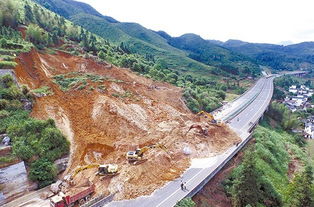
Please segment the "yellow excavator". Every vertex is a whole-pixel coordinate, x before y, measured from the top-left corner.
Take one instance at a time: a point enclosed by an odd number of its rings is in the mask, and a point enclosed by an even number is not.
[[[186,133],[185,136],[189,133],[190,130],[195,128],[196,129],[197,129],[199,133],[205,136],[206,136],[210,135],[208,133],[208,129],[205,128],[204,130],[201,125],[197,124],[192,124],[189,129]]]
[[[103,165],[99,165],[97,175],[103,176],[106,175],[114,175],[118,174],[118,165],[114,164],[105,164]]]
[[[143,156],[145,152],[151,149],[158,148],[159,148],[167,152],[167,148],[162,144],[155,144],[151,145],[145,146],[141,148],[138,148],[134,151],[128,151],[126,156],[127,160],[131,163],[134,163],[143,159]]]
[[[220,120],[216,120],[213,115],[209,113],[204,111],[201,111],[196,114],[199,116],[203,116],[208,119],[208,124],[215,125],[220,127],[223,126],[222,122]]]
[[[75,186],[75,184],[74,179],[77,174],[84,170],[92,168],[97,168],[98,166],[98,172],[97,170],[96,175],[105,176],[114,176],[118,174],[118,165],[114,164],[106,164],[102,165],[94,163],[83,166],[79,166],[75,169],[73,173],[65,176],[63,180],[60,180],[55,183],[51,185],[50,190],[54,193],[56,194],[60,192],[60,191],[64,191],[69,185],[71,186]]]
[[[118,165],[114,164],[106,164],[102,165],[94,163],[83,166],[78,166],[74,171],[69,177],[68,180],[71,181],[72,181],[77,174],[82,171],[87,169],[94,168],[98,168],[97,175],[116,175],[118,172]]]

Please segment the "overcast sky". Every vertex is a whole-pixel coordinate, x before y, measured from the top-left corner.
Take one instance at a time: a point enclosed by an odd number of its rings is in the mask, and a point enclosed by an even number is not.
[[[279,43],[285,41],[291,41],[295,43],[306,41],[314,41],[314,0],[158,0],[154,1],[150,0],[78,0],[92,5],[97,10],[104,15],[110,16],[122,22],[136,22],[149,29],[165,31],[172,36],[179,36],[185,33],[195,33],[200,35],[206,39],[213,39],[225,41],[229,39],[238,39],[251,42],[256,42]]]

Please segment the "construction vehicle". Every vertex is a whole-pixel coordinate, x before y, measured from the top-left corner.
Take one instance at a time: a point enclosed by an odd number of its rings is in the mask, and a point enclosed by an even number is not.
[[[209,113],[204,111],[201,111],[196,114],[199,116],[203,116],[208,119],[208,124],[213,125],[220,126],[218,127],[222,126],[222,122],[220,120],[216,120],[213,115]]]
[[[87,169],[99,167],[99,164],[91,163],[93,164],[89,164],[84,166],[79,166],[75,169],[73,173],[65,177],[65,180],[70,181],[72,181],[77,174],[82,171]]]
[[[50,199],[51,206],[56,207],[63,207],[72,206],[77,203],[81,205],[83,203],[88,200],[90,196],[94,191],[94,185],[91,185],[89,181],[84,187],[77,187],[83,184],[76,185],[73,180],[78,173],[84,170],[92,168],[99,168],[95,175],[106,176],[113,176],[118,174],[118,165],[114,164],[106,164],[102,165],[98,164],[91,164],[83,166],[78,166],[72,174],[65,176],[63,180],[59,180],[51,185],[50,188],[51,192],[55,195]],[[86,188],[86,185],[90,187]],[[68,193],[63,193],[67,191]],[[49,197],[51,196],[46,195]]]
[[[62,192],[50,198],[50,206],[53,207],[68,207],[76,205],[82,205],[86,202],[90,200],[91,196],[95,190],[95,185],[93,184],[87,187],[81,187],[76,189],[76,191],[73,191],[65,194]]]
[[[98,172],[95,174],[100,175],[116,175],[118,172],[118,165],[114,164],[106,164],[102,165],[94,163],[93,164],[89,164],[84,166],[80,166],[75,169],[75,171],[66,179],[70,181],[73,180],[76,175],[80,172],[87,169],[94,168],[98,168]]]
[[[185,135],[187,135],[187,134],[190,130],[194,128],[199,130],[198,131],[198,132],[203,135],[206,136],[208,136],[208,129],[203,129],[201,125],[197,124],[192,124],[194,125],[191,125],[189,129],[186,133]]]
[[[114,164],[106,164],[104,165],[99,165],[97,175],[103,176],[112,175],[117,175],[118,173],[118,165]]]
[[[167,152],[167,148],[162,144],[155,144],[151,145],[145,146],[141,148],[138,148],[134,151],[128,151],[126,156],[128,161],[131,163],[135,163],[143,159],[143,157],[144,153],[150,149],[159,148]]]
[[[75,185],[74,180],[75,176],[80,172],[87,169],[94,168],[98,168],[98,170],[96,173],[96,175],[103,176],[114,176],[118,174],[118,165],[114,164],[106,164],[102,165],[98,164],[90,164],[83,166],[79,166],[75,169],[73,173],[65,176],[63,180],[60,180],[55,183],[51,184],[50,189],[55,194],[63,190],[64,189],[68,188],[69,184],[70,186],[74,186]]]

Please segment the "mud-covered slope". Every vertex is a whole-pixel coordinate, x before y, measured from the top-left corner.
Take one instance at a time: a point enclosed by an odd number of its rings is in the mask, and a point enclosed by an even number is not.
[[[200,122],[200,118],[189,112],[181,98],[181,89],[165,83],[156,82],[135,74],[128,70],[97,63],[90,59],[74,56],[61,52],[57,52],[53,55],[39,53],[35,49],[29,53],[21,54],[17,59],[18,65],[15,70],[19,82],[27,85],[32,89],[40,88],[44,86],[50,87],[53,95],[37,97],[32,114],[32,116],[40,119],[53,118],[58,126],[71,142],[71,160],[66,173],[73,171],[76,166],[91,163],[115,163],[119,165],[120,172],[118,176],[104,179],[95,176],[96,169],[86,170],[78,174],[75,181],[79,183],[86,179],[96,183],[97,193],[120,192],[116,195],[116,199],[131,198],[149,194],[166,182],[179,176],[189,165],[190,158],[197,157],[208,157],[223,151],[240,140],[228,127],[208,126],[209,136],[205,137],[201,135],[194,129],[186,134],[191,124],[198,123],[205,127],[207,122]],[[168,152],[157,149],[153,149],[144,155],[147,161],[138,165],[130,165],[127,161],[125,156],[127,151],[150,144],[162,143],[167,147]],[[57,80],[81,80],[82,86],[77,82],[72,83],[67,90],[62,91]],[[190,156],[184,155],[183,150],[187,146],[193,151]]]

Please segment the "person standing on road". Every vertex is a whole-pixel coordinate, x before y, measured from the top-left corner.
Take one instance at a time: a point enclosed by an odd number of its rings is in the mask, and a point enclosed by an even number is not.
[[[184,182],[183,187],[185,191],[187,190],[186,183],[187,182]]]
[[[181,179],[181,183],[180,187],[181,185],[181,190],[184,190],[184,184],[182,180]]]

